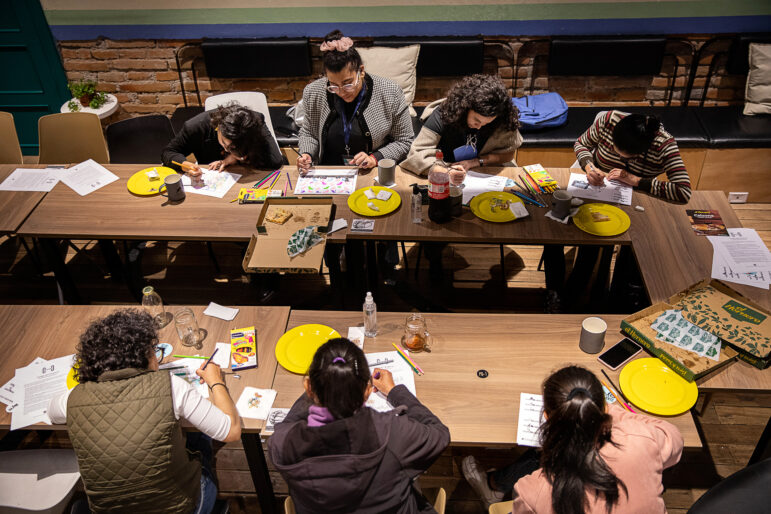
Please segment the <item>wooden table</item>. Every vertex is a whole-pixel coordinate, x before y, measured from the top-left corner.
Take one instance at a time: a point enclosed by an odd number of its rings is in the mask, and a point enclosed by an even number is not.
[[[138,307],[134,305],[110,306],[43,306],[20,305],[16,306],[0,306],[0,324],[4,333],[4,347],[3,358],[0,362],[0,385],[13,378],[16,369],[27,365],[36,357],[50,359],[74,353],[80,336],[91,320],[104,316],[121,307]],[[276,342],[284,332],[289,315],[289,307],[239,307],[239,313],[233,321],[226,321],[203,315],[204,306],[191,306],[201,329],[208,331],[201,350],[196,350],[182,345],[172,322],[159,331],[159,341],[172,344],[175,353],[209,355],[213,352],[216,342],[229,342],[229,329],[256,326],[258,336],[258,368],[239,372],[241,379],[235,379],[231,374],[223,376],[232,397],[236,402],[245,386],[270,389],[277,364],[274,349]],[[259,435],[260,430],[264,428],[264,421],[242,418],[242,442],[257,493],[264,512],[273,512],[273,492]],[[11,417],[3,407],[0,411],[0,429],[10,428]],[[36,424],[35,429],[66,430],[66,425]],[[167,312],[177,313],[181,306],[167,307]]]
[[[599,374],[602,366],[594,355],[585,354],[577,347],[582,315],[510,315],[484,314],[425,314],[434,342],[432,352],[417,354],[414,359],[426,372],[424,376],[415,378],[418,398],[449,427],[453,444],[465,446],[511,446],[516,444],[520,392],[540,393],[543,380],[553,371],[570,363],[582,365]],[[362,324],[359,312],[293,311],[289,317],[288,329],[307,323],[325,323],[345,335],[348,327]],[[378,313],[379,337],[365,340],[365,352],[392,351],[391,342],[399,342],[407,313]],[[278,391],[275,407],[290,407],[302,392],[302,377],[287,371],[279,364],[272,387]],[[667,419],[681,430],[687,447],[702,447],[692,414],[688,413]],[[606,339],[609,344],[622,337],[612,328],[619,326],[622,316],[603,316],[611,328]],[[485,380],[476,376],[479,369],[486,369],[490,375]],[[610,372],[615,381],[617,372]]]
[[[0,235],[15,233],[17,230],[46,195],[46,192],[10,191],[0,191]],[[0,164],[0,183],[6,179],[16,168],[33,169],[42,169],[47,166],[41,165],[26,164],[18,165]]]

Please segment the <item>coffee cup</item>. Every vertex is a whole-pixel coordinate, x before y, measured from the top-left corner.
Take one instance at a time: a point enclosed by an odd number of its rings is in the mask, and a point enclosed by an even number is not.
[[[164,196],[167,196],[170,201],[180,201],[184,199],[186,195],[185,193],[181,175],[177,174],[173,174],[165,177],[164,182],[159,189],[159,193]],[[162,191],[166,189],[166,194]]]
[[[583,320],[579,343],[580,349],[586,353],[593,354],[599,353],[604,348],[604,339],[607,328],[607,323],[599,317],[590,317]]]
[[[564,190],[557,190],[552,195],[553,200],[552,205],[552,214],[555,218],[562,219],[569,215],[572,207],[580,205],[584,202],[578,198],[573,198],[572,194]]]
[[[378,161],[378,183],[382,186],[390,186],[394,184],[395,180],[395,172],[396,162],[392,159],[382,159]]]

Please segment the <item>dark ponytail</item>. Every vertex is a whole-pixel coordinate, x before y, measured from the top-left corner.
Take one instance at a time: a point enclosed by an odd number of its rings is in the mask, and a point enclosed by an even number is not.
[[[619,500],[619,487],[627,494],[626,486],[614,475],[598,452],[604,444],[611,443],[611,418],[605,411],[605,397],[601,384],[591,372],[581,367],[570,366],[553,373],[543,384],[544,408],[547,418],[541,429],[542,454],[541,463],[545,475],[552,485],[552,505],[555,512],[562,514],[582,514],[587,508],[586,488],[596,491],[598,496],[604,496],[608,513]]]
[[[659,119],[654,116],[649,116],[638,114],[630,114],[619,121],[616,125],[613,132],[613,142],[622,152],[634,155],[639,155],[644,153],[649,149],[661,126]]]
[[[322,43],[322,61],[325,70],[335,73],[339,72],[347,67],[352,70],[357,70],[362,66],[363,62],[361,56],[353,45],[343,51],[335,50],[324,50]],[[324,43],[328,43],[341,40],[345,37],[342,32],[338,30],[334,30],[324,37]]]
[[[328,341],[317,350],[308,371],[311,389],[318,399],[321,406],[326,407],[337,420],[352,416],[364,404],[364,393],[370,381],[370,373],[366,358],[362,350],[349,340],[344,338],[336,338]]]

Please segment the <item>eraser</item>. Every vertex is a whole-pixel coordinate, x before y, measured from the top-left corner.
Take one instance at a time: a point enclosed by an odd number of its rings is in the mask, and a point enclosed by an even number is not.
[[[635,210],[642,212],[646,211],[645,210],[643,206],[637,205],[636,207],[635,205]]]

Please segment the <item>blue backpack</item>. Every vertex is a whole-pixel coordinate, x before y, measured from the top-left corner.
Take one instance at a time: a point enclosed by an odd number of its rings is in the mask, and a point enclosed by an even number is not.
[[[520,132],[530,132],[544,128],[557,127],[561,126],[567,123],[568,107],[564,99],[557,92],[550,92],[543,94],[512,98],[512,102],[519,112],[519,120],[521,124]]]

